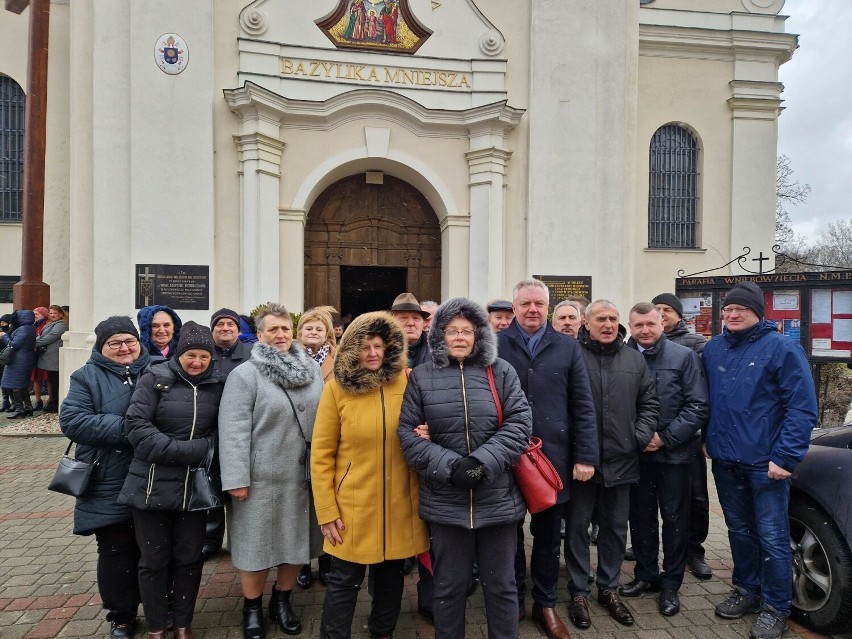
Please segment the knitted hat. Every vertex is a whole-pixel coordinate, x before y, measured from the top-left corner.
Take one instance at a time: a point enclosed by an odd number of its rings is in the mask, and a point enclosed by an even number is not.
[[[38,306],[33,309],[33,311],[39,313],[42,317],[46,319],[48,317],[49,309],[43,306]]]
[[[239,328],[240,320],[240,316],[233,310],[226,308],[222,308],[216,312],[211,316],[210,329],[212,330],[220,319],[227,318],[232,319]]]
[[[96,340],[94,350],[98,352],[102,351],[104,345],[110,337],[122,333],[131,335],[139,339],[139,334],[137,329],[130,318],[126,316],[111,316],[99,323],[95,328]]]
[[[212,354],[214,353],[214,343],[210,329],[205,326],[200,325],[193,321],[189,321],[183,324],[180,337],[176,351],[175,357],[179,357],[185,352],[192,349],[199,349],[206,350]]]
[[[681,300],[673,294],[669,293],[663,293],[651,299],[654,305],[661,304],[667,305],[673,309],[682,319],[683,316],[683,308]]]
[[[723,306],[734,304],[738,304],[750,309],[760,318],[763,318],[765,314],[764,297],[762,290],[756,283],[749,281],[739,283],[728,292],[723,301]]]

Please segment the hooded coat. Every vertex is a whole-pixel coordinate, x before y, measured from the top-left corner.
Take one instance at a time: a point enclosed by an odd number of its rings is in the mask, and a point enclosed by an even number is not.
[[[150,361],[148,353],[141,349],[139,358],[128,366],[117,363],[93,349],[92,355],[85,365],[71,375],[68,394],[62,403],[59,418],[60,429],[76,446],[75,458],[92,463],[98,457],[98,462],[93,469],[88,490],[84,496],[77,498],[74,513],[74,534],[89,535],[101,528],[133,518],[129,507],[118,503],[117,498],[126,478],[133,455],[133,449],[124,431],[125,417],[136,383]]]
[[[453,298],[444,303],[435,313],[428,337],[432,360],[415,368],[411,374],[405,394],[398,433],[406,461],[420,476],[420,515],[425,521],[471,529],[506,524],[522,520],[526,513],[526,506],[511,469],[529,443],[532,426],[532,415],[515,370],[505,361],[497,358],[496,338],[488,323],[485,310],[467,298]],[[473,351],[461,362],[451,357],[443,332],[451,320],[460,316],[472,322],[475,330]],[[457,461],[466,456],[474,456],[485,468],[485,478],[474,490],[463,489],[450,484],[450,477]],[[492,367],[497,392],[503,410],[503,423],[499,426],[496,403],[489,384],[486,369]],[[420,437],[412,430],[425,422],[429,427],[430,440]]]
[[[165,357],[159,348],[154,343],[152,339],[151,333],[153,318],[155,314],[162,311],[168,313],[172,318],[174,325],[174,334],[169,344],[168,358],[172,357],[178,344],[182,322],[180,318],[174,310],[167,306],[159,305],[152,305],[141,308],[137,314],[137,322],[139,327],[140,339],[143,346],[148,353],[155,356]]]
[[[809,448],[811,431],[817,424],[817,404],[813,380],[805,353],[799,344],[777,332],[777,324],[765,319],[745,331],[732,332],[725,328],[722,334],[713,338],[704,351],[703,360],[710,387],[710,420],[706,429],[707,452],[713,461],[765,472],[770,461],[792,473]]]
[[[227,509],[231,557],[235,568],[250,571],[265,570],[283,563],[304,565],[321,553],[322,537],[317,521],[310,486],[305,482],[306,442],[311,442],[316,413],[323,386],[319,365],[308,356],[301,344],[294,340],[286,353],[260,341],[254,345],[250,360],[234,369],[227,378],[219,416],[219,448],[223,490],[249,487],[249,497],[244,500],[233,499]]]
[[[334,376],[324,388],[314,428],[311,458],[313,491],[319,524],[323,524],[342,519],[346,528],[339,532],[344,542],[333,547],[327,539],[323,551],[347,561],[360,564],[371,564],[414,556],[428,549],[429,543],[425,524],[418,515],[418,477],[407,465],[401,451],[397,433],[403,397],[407,382],[405,371],[407,360],[405,337],[399,324],[386,311],[361,315],[350,324],[339,345],[334,365]],[[379,335],[387,348],[380,368],[374,372],[359,366],[359,355],[365,337]]]
[[[211,364],[205,372],[193,379],[184,372],[178,360],[174,358],[154,365],[141,376],[126,414],[125,432],[134,449],[134,457],[118,499],[120,503],[142,510],[185,510],[188,502],[190,468],[199,466],[205,459],[211,446],[215,446],[217,421],[222,385]]]
[[[14,351],[14,357],[11,363],[5,366],[0,384],[1,388],[14,389],[23,389],[29,386],[32,372],[35,367],[37,356],[35,349],[36,338],[34,326],[35,316],[33,310],[23,310],[14,311],[11,326],[16,327],[10,333],[0,338],[0,344],[4,347],[10,344]]]
[[[695,333],[689,331],[684,321],[681,319],[674,329],[666,334],[667,339],[672,342],[687,347],[700,355],[703,351],[707,343],[706,339],[703,335]]]
[[[603,344],[592,338],[584,325],[578,334],[588,374],[597,416],[601,475],[605,487],[637,482],[639,478],[639,456],[647,446],[657,428],[660,406],[650,371],[641,354],[624,343],[625,328],[620,325],[615,342]]]

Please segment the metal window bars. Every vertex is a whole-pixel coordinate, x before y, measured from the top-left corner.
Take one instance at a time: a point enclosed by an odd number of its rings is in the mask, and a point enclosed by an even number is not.
[[[697,217],[698,147],[697,140],[685,127],[675,124],[669,124],[659,128],[651,139],[649,160],[648,237],[648,248],[697,248]]]
[[[0,222],[16,222],[22,220],[23,190],[25,99],[24,93],[20,86],[9,77],[0,75]]]

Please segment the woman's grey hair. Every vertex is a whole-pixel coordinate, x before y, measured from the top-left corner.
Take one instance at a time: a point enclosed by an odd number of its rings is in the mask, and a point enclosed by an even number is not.
[[[549,303],[549,290],[544,282],[538,279],[530,278],[518,282],[513,289],[513,302],[517,297],[518,293],[525,288],[541,288],[545,293],[546,297]]]
[[[593,302],[587,307],[585,315],[587,321],[591,319],[593,311],[598,307],[606,309],[611,309],[616,311],[616,313],[620,315],[618,309],[616,305],[610,301],[605,299],[598,299]]]
[[[288,310],[281,304],[273,302],[268,302],[258,313],[255,318],[256,330],[259,332],[263,330],[264,322],[266,317],[269,316],[288,320],[292,328],[292,318]]]
[[[579,302],[574,301],[570,300],[563,300],[557,304],[553,309],[554,316],[558,309],[566,306],[570,306],[576,309],[581,317],[584,313],[584,312]]]

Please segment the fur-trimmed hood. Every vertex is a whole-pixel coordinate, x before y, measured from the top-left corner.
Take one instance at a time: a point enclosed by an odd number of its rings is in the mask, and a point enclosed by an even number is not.
[[[320,373],[319,365],[309,357],[303,346],[297,340],[292,341],[289,351],[283,352],[273,346],[260,342],[255,343],[252,349],[250,362],[258,368],[260,372],[282,388],[287,389],[302,387],[311,383]]]
[[[473,323],[475,328],[474,345],[471,355],[465,359],[467,363],[478,366],[488,366],[494,363],[498,356],[497,339],[488,322],[487,312],[478,304],[467,298],[457,297],[448,300],[435,311],[428,336],[428,343],[430,347],[432,360],[440,369],[450,365],[449,349],[444,336],[444,331],[449,323],[455,318],[461,316]]]
[[[340,387],[346,392],[352,394],[363,394],[374,390],[391,382],[404,372],[407,362],[407,345],[402,328],[389,312],[381,311],[361,314],[348,327],[341,338],[334,363],[334,377]],[[361,367],[359,363],[360,351],[365,338],[370,335],[378,335],[385,342],[386,348],[383,362],[378,371],[370,371]]]

